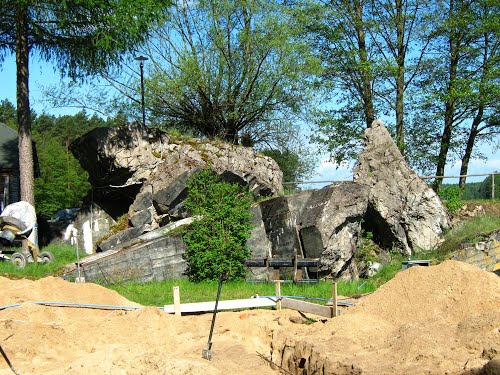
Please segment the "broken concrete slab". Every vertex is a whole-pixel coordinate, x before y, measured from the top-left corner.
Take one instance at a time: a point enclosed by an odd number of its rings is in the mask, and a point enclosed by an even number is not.
[[[370,221],[378,222],[382,220],[385,224],[376,224],[372,228],[385,238],[383,242],[392,242],[406,254],[411,254],[413,250],[418,249],[429,250],[439,244],[442,238],[443,231],[450,227],[450,222],[447,211],[437,194],[411,170],[385,127],[378,119],[364,133],[365,146],[358,158],[358,162],[354,170],[354,181],[361,185],[365,185],[369,190]]]

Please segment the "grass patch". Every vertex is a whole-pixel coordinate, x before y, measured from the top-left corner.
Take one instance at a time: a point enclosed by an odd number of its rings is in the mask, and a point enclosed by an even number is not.
[[[181,303],[214,301],[217,293],[218,281],[209,281],[197,283],[184,279],[177,279],[158,282],[140,283],[131,282],[109,285],[107,287],[116,291],[126,298],[141,305],[154,306],[160,306],[173,303],[173,293],[171,289],[175,286],[179,286]],[[337,286],[338,295],[349,296],[355,296],[373,292],[380,286],[392,278],[401,268],[401,257],[394,256],[392,262],[386,265],[372,278],[349,281],[339,280]],[[256,294],[260,296],[275,296],[275,285],[271,283],[262,283],[237,281],[224,282],[221,292],[221,300],[242,299],[249,298]],[[281,283],[281,296],[302,296],[312,298],[332,299],[332,281],[321,281],[317,283]]]
[[[168,280],[160,282],[144,283],[143,284],[133,283],[116,284],[107,286],[130,300],[143,305],[149,305],[160,306],[173,303],[173,297],[172,288],[179,285],[181,302],[185,303],[214,301],[216,298],[218,283],[217,281],[208,281],[199,283],[191,282],[186,279],[178,279],[176,280]],[[249,298],[257,294],[260,296],[275,296],[275,285],[272,283],[261,283],[238,281],[223,282],[220,299],[223,300],[242,299]],[[282,283],[281,288],[281,294],[284,296],[305,296],[313,298],[321,298],[326,299],[331,298],[332,290],[332,286],[331,282],[322,281],[318,283],[304,284]]]
[[[35,263],[28,263],[24,269],[17,269],[14,264],[7,260],[0,261],[0,275],[12,278],[20,278],[37,279],[49,276],[57,276],[67,264],[71,263],[76,261],[76,254],[74,246],[64,245],[50,245],[40,250],[42,251],[50,251],[54,256],[54,262],[45,264]],[[12,254],[7,254],[5,255],[9,256]],[[20,251],[20,248],[15,250]]]
[[[438,248],[439,255],[442,259],[448,254],[459,249],[462,243],[471,242],[476,242],[484,240],[494,231],[500,229],[500,217],[496,216],[478,216],[463,221],[460,225],[448,232],[445,236],[445,240]]]
[[[180,286],[181,303],[212,301],[216,299],[218,281],[210,281],[195,283],[185,279],[177,279],[158,282],[143,283],[131,282],[109,285],[105,287],[116,291],[131,301],[147,306],[161,306],[173,303],[172,287]],[[446,259],[449,253],[459,248],[462,243],[483,240],[500,227],[500,216],[479,216],[465,220],[458,226],[446,234],[444,243],[439,247],[430,251],[416,252],[411,259],[430,259],[432,264],[437,264]],[[48,246],[42,250],[52,252],[55,257],[55,262],[50,264],[39,264],[29,263],[25,269],[17,269],[9,262],[0,262],[0,275],[12,278],[23,278],[36,279],[52,275],[58,275],[66,264],[75,262],[76,258],[74,247],[64,245],[62,246]],[[401,269],[402,255],[392,252],[390,262],[381,268],[377,274],[367,279],[349,281],[339,280],[337,286],[338,294],[349,297],[373,292],[382,285],[392,279]],[[232,281],[223,283],[221,299],[226,300],[248,298],[256,294],[260,296],[272,296],[276,293],[274,283],[255,283],[239,281]],[[328,281],[322,281],[318,283],[304,284],[282,283],[280,293],[284,296],[303,296],[313,298],[331,299],[332,283]]]

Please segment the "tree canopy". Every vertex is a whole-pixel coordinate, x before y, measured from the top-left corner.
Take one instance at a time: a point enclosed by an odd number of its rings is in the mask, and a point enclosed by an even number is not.
[[[240,143],[244,137],[249,145],[273,138],[274,123],[292,118],[306,101],[308,88],[306,84],[307,75],[314,71],[318,61],[310,54],[308,46],[298,37],[301,24],[292,17],[290,10],[279,1],[206,0],[194,2],[181,0],[173,7],[168,20],[163,28],[156,30],[148,50],[154,66],[146,83],[148,89],[151,114],[156,121],[170,124],[181,130],[189,131],[196,135],[221,138],[233,143]]]
[[[337,162],[354,157],[359,148],[363,127],[369,125],[376,115],[386,120],[398,146],[412,166],[425,173],[433,172],[437,175],[443,175],[446,162],[462,159],[461,173],[465,174],[472,155],[481,156],[480,150],[473,147],[479,142],[489,142],[499,130],[498,117],[499,58],[498,54],[499,0],[452,0],[423,2],[419,0],[397,0],[393,2],[382,0],[333,0],[326,2],[313,2],[313,21],[309,22],[309,36],[314,47],[321,56],[329,103],[318,111],[317,132],[313,137],[318,143],[323,144]],[[436,180],[434,187],[438,190],[442,180]]]
[[[127,1],[121,0],[79,0],[57,1],[53,0],[37,1],[19,1],[7,0],[2,2],[2,9],[0,13],[0,62],[9,53],[16,54],[17,82],[17,118],[19,133],[19,152],[21,183],[21,198],[34,204],[33,179],[33,158],[31,146],[32,138],[29,98],[29,58],[35,52],[39,58],[56,63],[62,74],[66,74],[73,78],[83,77],[120,62],[125,54],[147,40],[150,27],[161,22],[167,2],[155,0]]]

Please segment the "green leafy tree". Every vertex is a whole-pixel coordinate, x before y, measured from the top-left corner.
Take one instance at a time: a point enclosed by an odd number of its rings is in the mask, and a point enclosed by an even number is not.
[[[0,123],[3,123],[12,128],[17,130],[17,121],[16,108],[9,100],[5,99],[0,102]]]
[[[103,126],[107,123],[95,115],[89,118],[86,113],[82,111],[74,115],[54,116],[43,114],[35,118],[33,122],[33,137],[36,142],[40,175],[35,181],[35,196],[37,204],[36,208],[39,215],[49,219],[57,210],[62,208],[79,207],[91,188],[87,172],[83,170],[79,163],[69,150],[70,143],[79,136],[99,126]]]
[[[312,137],[313,141],[325,146],[332,158],[338,163],[355,157],[361,145],[361,137],[364,129],[370,126],[375,119],[377,112],[376,81],[382,79],[382,75],[378,73],[378,69],[374,55],[376,51],[369,29],[372,22],[371,8],[369,0],[333,0],[325,2],[314,2],[311,7],[306,7],[309,16],[307,20],[310,44],[321,59],[323,68],[318,84],[323,87],[328,105],[315,113],[315,123],[318,131]]]
[[[21,1],[7,0],[2,2],[2,9],[0,13],[0,61],[9,53],[16,54],[17,80],[17,120],[19,132],[19,151],[21,186],[21,198],[34,204],[34,184],[32,144],[32,134],[29,99],[29,58],[35,52],[40,59],[56,62],[62,74],[66,74],[73,78],[82,77],[118,63],[123,59],[123,54],[131,51],[147,39],[149,28],[163,19],[167,1],[150,0],[134,1],[116,0],[112,1],[98,0],[78,0],[58,1],[53,0],[35,1],[31,0]]]
[[[305,135],[292,125],[288,123],[282,123],[274,126],[276,131],[272,139],[266,141],[265,144],[258,148],[259,152],[275,160],[283,173],[283,182],[293,182],[307,179],[313,175],[318,159],[318,153],[313,151],[308,143],[304,141]],[[297,190],[300,186],[296,184],[287,184],[287,188],[291,190]]]
[[[270,157],[276,161],[283,173],[283,182],[292,182],[301,180],[310,176],[313,168],[313,166],[304,161],[298,153],[292,150],[288,149],[279,150],[273,149],[265,149],[260,151],[265,155]]]
[[[354,158],[360,149],[363,130],[371,125],[377,115],[395,116],[395,141],[400,151],[405,152],[405,139],[407,94],[413,82],[422,68],[429,37],[425,32],[428,4],[421,0],[398,0],[394,1],[376,0],[334,0],[316,3],[311,14],[312,21],[309,26],[311,43],[321,56],[324,68],[321,85],[326,85],[328,104],[330,108],[317,112],[316,124],[318,131],[312,139],[325,147],[337,163]],[[392,128],[392,120],[388,125]]]
[[[420,0],[371,0],[370,12],[372,19],[369,29],[376,54],[375,59],[379,60],[380,72],[386,79],[385,84],[388,88],[378,87],[374,88],[391,111],[395,113],[395,132],[396,144],[401,152],[405,154],[405,114],[406,94],[414,80],[418,75],[422,67],[431,36],[427,34],[427,27],[430,7],[428,1]]]
[[[437,176],[443,176],[446,163],[452,160],[462,159],[462,172],[467,172],[468,164],[475,144],[479,141],[491,139],[493,134],[498,131],[498,124],[493,119],[498,106],[498,1],[482,0],[478,1],[456,0],[433,2],[434,14],[432,28],[428,31],[432,36],[426,67],[419,83],[419,92],[415,92],[419,105],[420,115],[415,117],[412,137],[415,142],[415,148],[421,156],[428,159]],[[442,183],[442,179],[436,179],[432,187],[438,192]],[[464,186],[466,179],[462,179],[459,185]]]
[[[500,3],[496,0],[491,1],[481,1],[475,12],[477,14],[476,27],[477,37],[473,45],[475,57],[471,67],[474,77],[468,78],[470,90],[468,104],[472,118],[470,125],[464,135],[466,145],[462,152],[460,175],[466,176],[474,147],[478,141],[491,141],[500,131],[500,122],[498,117],[500,106],[500,41],[499,37],[500,31],[500,23],[499,19]],[[461,177],[459,183],[461,189],[465,189],[466,177]]]
[[[37,147],[40,169],[40,177],[35,179],[35,195],[37,203],[37,214],[46,218],[51,218],[58,209],[64,208],[77,207],[81,206],[83,197],[87,194],[91,187],[87,180],[88,175],[80,166],[75,158],[67,154],[64,146],[54,139],[50,139],[42,143],[42,147]]]
[[[491,176],[487,176],[481,183],[479,189],[479,198],[482,199],[491,199],[492,197],[492,185],[493,181]],[[494,195],[496,199],[500,198],[500,174],[496,174],[495,176],[494,174]]]
[[[424,2],[420,0],[334,0],[329,1],[312,1],[309,22],[311,44],[321,57],[323,64],[322,79],[331,107],[318,113],[316,120],[317,132],[312,139],[326,147],[332,158],[337,162],[355,157],[360,148],[360,140],[364,127],[369,126],[375,115],[391,116],[387,122],[392,132],[392,115],[395,114],[395,128],[393,132],[396,143],[411,165],[421,171],[442,176],[447,161],[462,159],[461,174],[466,174],[471,156],[482,156],[475,145],[479,142],[492,142],[499,130],[498,114],[499,90],[498,0],[452,0]],[[438,178],[432,187],[438,190],[442,180]],[[463,177],[460,182],[462,189],[466,181]]]
[[[280,1],[244,0],[211,0],[193,1],[181,0],[174,6],[168,23],[162,28],[157,30],[151,43],[148,56],[152,59],[152,68],[146,83],[152,119],[159,123],[167,123],[182,131],[187,131],[196,136],[217,137],[238,145],[245,138],[245,144],[252,145],[272,138],[277,120],[294,118],[303,103],[308,99],[305,77],[318,66],[318,61],[310,53],[307,44],[298,37],[300,24],[294,20],[289,11]]]
[[[245,268],[242,261],[250,255],[250,251],[246,245],[252,228],[249,208],[252,201],[250,194],[242,186],[221,181],[218,175],[210,170],[202,170],[188,182],[188,196],[185,202],[186,208],[191,211],[193,215],[202,217],[193,223],[184,231],[183,238],[187,246],[185,254],[188,263],[187,274],[192,281],[216,280],[222,272],[227,272],[229,279],[237,279],[245,277]]]
[[[439,195],[448,211],[452,214],[456,213],[463,205],[462,198],[462,191],[458,185],[444,184],[442,189],[439,191]]]
[[[462,197],[465,200],[469,200],[480,199],[480,191],[481,183],[479,182],[472,183],[468,182],[465,186]]]

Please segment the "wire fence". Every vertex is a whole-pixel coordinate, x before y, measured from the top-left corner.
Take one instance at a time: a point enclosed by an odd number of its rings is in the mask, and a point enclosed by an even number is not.
[[[475,182],[467,182],[464,191],[464,200],[482,198],[491,199],[500,198],[499,190],[500,186],[500,172],[491,172],[491,173],[444,176],[419,176],[422,180],[451,179],[456,179],[472,177],[486,177],[483,181]],[[298,181],[284,182],[283,185],[288,186],[311,185],[320,184],[324,185],[328,184],[346,182],[350,182],[353,180],[322,180],[318,181]],[[472,188],[473,185],[475,189]]]

